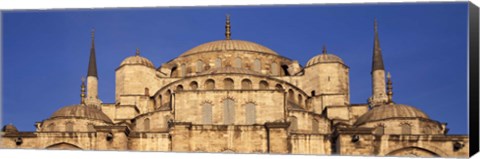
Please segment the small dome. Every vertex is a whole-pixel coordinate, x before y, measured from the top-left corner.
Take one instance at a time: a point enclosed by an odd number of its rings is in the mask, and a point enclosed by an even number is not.
[[[276,52],[266,47],[256,43],[248,41],[238,40],[217,40],[219,41],[215,41],[202,44],[191,49],[187,51],[181,55],[179,56],[186,56],[199,53],[211,52],[232,51],[239,51],[256,52],[270,54],[274,55],[278,55]]]
[[[9,125],[5,125],[2,129],[2,131],[8,134],[9,133],[17,133],[18,131],[16,127],[12,124],[7,124]]]
[[[200,74],[200,75],[211,74],[248,74],[259,75],[263,75],[259,72],[258,72],[246,69],[233,67],[220,67],[222,68],[218,68],[210,69],[201,73]]]
[[[81,105],[71,105],[73,106],[68,106],[61,108],[55,112],[53,114],[50,118],[51,119],[59,117],[74,117],[85,118],[95,120],[99,120],[103,121],[107,123],[112,123],[111,119],[100,110],[97,109],[89,106]]]
[[[339,57],[333,54],[321,53],[323,54],[317,55],[312,58],[307,62],[306,67],[308,67],[314,65],[318,63],[325,63],[338,62],[344,64],[343,60]]]
[[[126,65],[143,65],[151,68],[155,68],[152,62],[146,58],[143,57],[138,55],[134,55],[136,56],[131,56],[122,61],[122,64],[121,62],[120,67]]]
[[[375,107],[357,119],[357,120],[354,125],[358,126],[369,122],[383,120],[393,118],[420,118],[429,119],[429,118],[425,113],[414,107],[400,104],[394,104],[390,105],[384,105]]]

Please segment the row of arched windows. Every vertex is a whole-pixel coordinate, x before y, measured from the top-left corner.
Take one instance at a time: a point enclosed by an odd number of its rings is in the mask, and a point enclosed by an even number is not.
[[[234,124],[235,122],[235,113],[236,115],[235,108],[235,104],[234,100],[230,99],[225,99],[222,104],[223,104],[223,123],[228,125],[229,124]],[[205,124],[212,124],[213,122],[213,105],[210,103],[204,103],[201,105],[202,115],[202,123]],[[255,124],[256,122],[256,105],[253,103],[248,103],[246,104],[245,105],[245,124]]]
[[[68,132],[73,132],[74,130],[74,125],[76,125],[72,122],[66,122],[65,125],[65,131]],[[95,131],[94,125],[92,123],[88,123],[87,126],[87,131],[91,132],[94,131]],[[47,127],[47,130],[50,131],[55,131],[56,127],[54,123],[50,123]]]
[[[202,72],[211,68],[208,64],[201,60],[197,60],[195,63],[194,70],[191,69],[193,68],[188,68],[184,63],[180,65],[180,69],[179,71],[176,66],[171,69],[172,78],[173,77],[179,76],[178,73],[180,71],[180,77],[184,77],[188,74],[186,73],[191,73],[195,72],[197,73]],[[243,63],[243,62],[241,58],[238,57],[234,59],[232,63],[232,67],[239,68],[247,68],[251,66],[252,67],[248,69],[250,69],[257,72],[261,72],[262,68],[262,63],[260,59],[255,59],[251,65],[249,64]],[[279,63],[273,62],[270,65],[271,74],[276,76],[277,75],[281,75]],[[223,64],[222,63],[222,59],[218,58],[216,58],[214,62],[215,68],[221,68]],[[288,70],[288,66],[286,65],[282,65],[281,67],[283,70],[283,74],[285,75],[289,75]]]

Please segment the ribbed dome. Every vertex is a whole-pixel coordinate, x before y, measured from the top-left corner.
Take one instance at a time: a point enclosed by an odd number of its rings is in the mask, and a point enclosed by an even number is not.
[[[429,119],[429,118],[425,113],[414,107],[400,104],[394,104],[392,105],[384,105],[376,107],[375,107],[357,119],[357,120],[354,125],[358,126],[369,122],[387,119],[394,118],[420,118]]]
[[[333,54],[322,53],[322,54],[315,56],[308,61],[306,65],[306,67],[314,65],[318,63],[329,62],[338,62],[344,64],[343,60],[339,57]]]
[[[223,67],[219,68],[216,68],[208,70],[204,72],[200,73],[200,75],[211,74],[218,74],[227,73],[236,74],[234,73],[241,74],[248,74],[259,75],[263,75],[259,72],[258,72],[246,69],[239,68],[233,67]]]
[[[181,56],[185,56],[198,53],[212,52],[231,51],[243,51],[254,52],[265,53],[269,54],[278,55],[277,53],[270,49],[266,47],[256,43],[247,41],[239,40],[217,40],[219,41],[215,41],[202,44],[191,49],[182,54]]]
[[[112,123],[111,119],[101,111],[95,108],[89,106],[81,105],[71,105],[73,106],[68,106],[61,108],[55,112],[53,114],[50,118],[65,117],[77,117],[90,119],[97,120],[101,120],[107,123]]]
[[[152,68],[154,68],[154,66],[152,62],[146,58],[143,57],[138,55],[134,55],[136,56],[131,56],[122,61],[122,64],[121,62],[120,67],[126,65],[142,65]]]

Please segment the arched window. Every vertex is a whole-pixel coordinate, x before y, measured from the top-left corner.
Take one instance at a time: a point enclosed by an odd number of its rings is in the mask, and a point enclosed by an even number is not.
[[[227,78],[225,79],[224,80],[224,89],[230,90],[234,89],[234,82],[231,78]]]
[[[314,89],[312,92],[311,90],[311,95],[312,97],[316,95],[316,93]]]
[[[235,57],[234,63],[234,67],[239,68],[243,67],[242,66],[242,61],[238,56],[236,59]]]
[[[72,122],[67,122],[66,125],[66,129],[64,129],[68,132],[73,132],[74,128],[73,130],[74,123]]]
[[[207,90],[211,90],[215,89],[215,81],[211,79],[208,79],[205,83],[206,88]]]
[[[204,67],[204,62],[199,60],[198,62],[197,60],[196,67],[196,72],[199,73],[197,72],[202,72]]]
[[[271,64],[271,71],[272,75],[276,75],[274,76],[279,75],[279,73],[278,64],[274,62],[274,63]]]
[[[402,124],[401,127],[402,134],[411,134],[412,133],[411,130],[411,125],[407,124]]]
[[[261,82],[260,80],[259,87],[261,89],[268,89],[268,82],[262,80]]]
[[[242,89],[252,89],[252,83],[249,79],[246,79],[242,80]]]
[[[283,86],[280,84],[276,84],[275,87],[277,90],[283,90]]]
[[[256,108],[255,104],[251,103],[247,103],[245,106],[246,120],[245,119],[247,125],[248,124],[255,124],[256,122]]]
[[[196,81],[192,81],[190,84],[190,89],[193,90],[197,90],[198,86],[198,83]]]
[[[202,123],[205,124],[212,124],[212,104],[208,103],[204,103],[202,106]]]
[[[144,123],[143,121],[144,126],[144,130],[146,131],[150,130],[150,120],[151,119],[148,118],[144,119]]]
[[[281,66],[283,71],[284,75],[289,76],[290,74],[288,70],[289,67],[287,65],[283,65]]]
[[[185,64],[181,64],[181,76],[184,77],[185,77],[187,72],[186,65]]]
[[[300,105],[304,105],[303,104],[302,100],[303,102],[303,98],[301,94],[298,94],[298,103],[297,101],[298,105],[302,106]]]
[[[290,125],[289,130],[292,131],[296,131],[298,128],[298,122],[296,117],[292,116],[289,117]]]
[[[227,124],[233,124],[235,120],[235,110],[234,101],[231,99],[225,99],[223,103],[224,103],[224,123]]]
[[[87,126],[87,130],[90,132],[96,131],[95,130],[94,125],[91,123],[90,122]]]
[[[169,90],[167,90],[164,94],[162,101],[162,106],[166,106],[170,107],[171,101],[171,91]]]
[[[294,93],[292,89],[289,89],[288,92],[288,98],[290,101],[294,101],[295,100],[294,97]]]
[[[176,66],[172,68],[171,71],[171,77],[177,77],[178,76],[177,73],[178,75],[177,71],[177,67]]]
[[[315,133],[319,133],[319,121],[317,119],[313,119],[312,124],[312,132]]]
[[[222,60],[219,58],[218,57],[215,61],[215,68],[221,68],[222,66]]]
[[[178,91],[183,91],[183,86],[182,85],[178,85],[176,89]]]
[[[254,62],[253,66],[253,70],[259,72],[261,71],[261,63],[259,59],[255,59]]]
[[[374,131],[374,134],[377,135],[383,135],[384,133],[384,128],[385,130],[384,126],[380,125],[376,127]]]

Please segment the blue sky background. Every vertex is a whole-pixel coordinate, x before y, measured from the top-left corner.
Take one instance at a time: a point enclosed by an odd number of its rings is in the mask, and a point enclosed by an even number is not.
[[[288,6],[212,7],[117,9],[26,11],[11,11],[3,12],[2,22],[3,44],[3,80],[2,124],[14,123],[21,131],[34,131],[34,122],[46,119],[55,111],[63,106],[80,103],[80,78],[86,75],[90,45],[90,32],[93,26],[96,30],[96,46],[99,81],[99,97],[106,103],[114,103],[115,77],[115,70],[124,58],[134,55],[137,46],[141,51],[141,55],[148,58],[158,67],[163,63],[198,45],[210,41],[224,39],[224,28],[225,14],[231,14],[232,38],[256,42],[272,49],[281,55],[298,61],[303,67],[311,57],[321,53],[323,43],[327,45],[328,51],[341,57],[350,68],[350,77],[351,103],[366,103],[366,99],[371,96],[371,67],[373,43],[373,18],[377,17],[379,24],[379,32],[385,67],[392,75],[395,102],[415,106],[429,115],[432,119],[448,123],[449,134],[467,134],[467,2],[451,3],[371,4]]]

